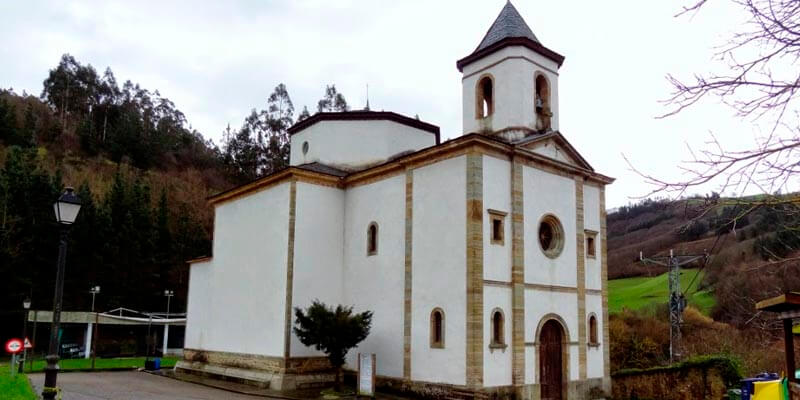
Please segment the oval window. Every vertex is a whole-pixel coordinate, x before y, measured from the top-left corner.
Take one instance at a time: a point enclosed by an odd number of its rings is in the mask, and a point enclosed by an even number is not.
[[[539,243],[541,248],[547,257],[552,258],[558,257],[562,251],[564,246],[564,233],[563,228],[559,220],[554,215],[546,215],[541,221],[539,226],[538,235]]]
[[[307,154],[307,153],[309,149],[309,143],[306,141],[305,141],[302,146],[302,151],[304,155]]]

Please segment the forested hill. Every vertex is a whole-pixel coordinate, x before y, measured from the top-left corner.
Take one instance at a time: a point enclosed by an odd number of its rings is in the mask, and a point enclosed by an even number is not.
[[[70,235],[64,296],[65,310],[88,309],[91,301],[90,286],[101,285],[101,293],[97,298],[98,309],[106,310],[121,306],[143,310],[164,309],[163,289],[174,289],[173,310],[183,311],[189,271],[184,261],[193,257],[210,254],[212,211],[205,200],[209,195],[284,167],[288,162],[288,126],[310,114],[305,106],[297,117],[286,86],[278,84],[272,94],[264,93],[264,104],[254,107],[238,129],[226,128],[219,146],[192,128],[186,115],[158,90],[149,90],[127,80],[120,85],[109,67],[102,74],[65,54],[56,67],[44,74],[43,88],[40,96],[0,88],[0,277],[0,321],[5,321],[20,309],[23,298],[30,295],[35,309],[52,308],[58,229],[54,220],[52,204],[67,185],[74,186],[84,204]],[[317,105],[317,111],[344,111],[349,108],[343,96],[330,84]]]
[[[738,324],[750,321],[755,313],[754,302],[800,286],[800,268],[796,259],[800,252],[800,209],[792,202],[780,201],[781,195],[773,196],[778,202],[757,201],[753,198],[722,198],[714,194],[706,197],[696,197],[675,202],[648,200],[624,207],[608,215],[608,245],[609,279],[637,276],[655,276],[667,270],[651,264],[646,266],[639,262],[639,251],[646,256],[667,255],[672,248],[678,254],[702,254],[706,251],[712,256],[706,266],[699,262],[686,267],[703,268],[705,280],[694,283],[712,290],[717,301],[713,314],[715,319]]]

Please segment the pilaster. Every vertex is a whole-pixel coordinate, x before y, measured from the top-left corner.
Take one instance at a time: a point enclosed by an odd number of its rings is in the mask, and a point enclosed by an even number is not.
[[[407,168],[406,173],[405,196],[405,246],[404,277],[404,329],[403,336],[404,340],[403,371],[403,377],[407,380],[411,380],[411,326],[412,320],[411,316],[412,312],[412,238],[413,216],[413,170]]]
[[[287,249],[287,271],[286,286],[285,309],[284,353],[284,358],[288,360],[290,356],[290,352],[292,325],[292,305],[293,283],[294,248],[295,240],[296,203],[296,180],[290,181],[289,206],[288,240]]]
[[[512,282],[512,384],[517,385],[523,385],[525,380],[525,343],[524,336],[525,314],[524,293],[525,289],[524,274],[524,239],[523,166],[515,157],[511,159],[511,204],[512,240],[512,268],[511,272]]]
[[[587,378],[587,325],[586,302],[585,267],[585,248],[584,215],[583,177],[574,177],[575,184],[576,226],[576,250],[577,272],[578,315],[579,368],[579,377],[582,381]]]
[[[468,387],[475,388],[482,387],[483,379],[483,255],[483,155],[477,152],[471,151],[467,153],[466,170],[466,297],[466,383]]]

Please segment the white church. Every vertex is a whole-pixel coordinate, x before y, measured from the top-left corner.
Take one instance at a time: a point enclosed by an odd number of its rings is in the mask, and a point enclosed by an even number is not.
[[[421,396],[456,398],[586,399],[610,392],[607,286],[605,186],[614,180],[595,171],[559,130],[558,79],[564,57],[543,45],[509,1],[476,49],[455,64],[463,76],[463,134],[442,143],[438,126],[391,112],[358,111],[316,114],[291,127],[290,167],[209,198],[215,210],[213,256],[191,261],[184,359],[176,367],[180,371],[223,376],[280,390],[311,387],[332,378],[324,354],[302,344],[292,332],[294,307],[307,307],[316,299],[330,305],[341,304],[375,312],[370,336],[348,354],[347,368],[355,370],[357,353],[376,353],[378,386]]]

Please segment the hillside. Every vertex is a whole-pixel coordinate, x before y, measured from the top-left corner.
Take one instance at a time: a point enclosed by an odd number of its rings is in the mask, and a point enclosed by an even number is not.
[[[626,308],[632,310],[637,310],[645,308],[651,305],[660,305],[667,304],[669,296],[668,285],[668,275],[666,273],[653,277],[638,277],[610,280],[608,285],[609,295],[608,305],[610,313],[615,314]],[[680,282],[682,292],[686,293],[688,304],[696,308],[705,314],[710,313],[715,303],[713,293],[707,289],[699,290],[698,286],[704,280],[703,272],[697,269],[682,270]]]
[[[640,277],[654,277],[665,273],[667,268],[651,264],[645,265],[639,261],[640,251],[646,256],[666,256],[671,248],[678,254],[702,254],[706,251],[710,256],[707,265],[700,261],[684,268],[702,268],[702,279],[698,279],[697,289],[717,299],[710,311],[715,319],[736,324],[767,323],[762,320],[753,320],[755,302],[800,286],[800,269],[794,259],[800,248],[800,236],[796,228],[800,223],[796,206],[788,202],[777,202],[776,206],[748,208],[743,205],[754,198],[739,199],[723,198],[714,195],[706,197],[696,197],[674,202],[648,200],[621,208],[608,215],[608,243],[609,279],[632,278],[628,280],[610,281],[610,287],[624,287],[633,294],[655,289],[666,290],[666,281],[659,287],[656,280],[636,280]],[[628,298],[635,306],[641,300]]]

